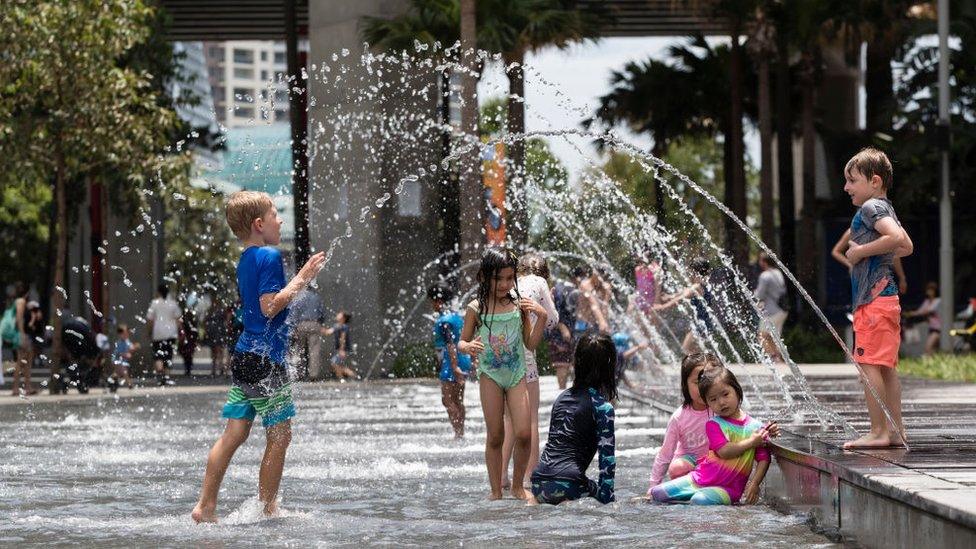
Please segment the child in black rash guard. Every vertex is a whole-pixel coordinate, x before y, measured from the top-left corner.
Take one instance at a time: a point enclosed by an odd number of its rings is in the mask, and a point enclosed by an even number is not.
[[[614,501],[615,448],[614,427],[614,409],[610,402],[616,398],[616,379],[615,375],[616,349],[610,337],[602,334],[588,333],[581,337],[576,346],[574,361],[575,378],[572,388],[562,393],[553,404],[548,442],[532,475],[532,494],[528,504],[545,503],[555,504],[588,496],[605,504]],[[594,481],[586,477],[586,471],[596,453],[599,453],[599,481]]]

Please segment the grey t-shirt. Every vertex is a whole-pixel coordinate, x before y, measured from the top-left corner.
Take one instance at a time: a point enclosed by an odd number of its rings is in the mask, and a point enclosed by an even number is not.
[[[769,268],[761,273],[755,290],[755,296],[759,301],[763,303],[763,316],[767,318],[780,313],[784,310],[779,306],[779,301],[786,292],[786,285],[784,276],[780,270],[776,268]]]
[[[888,253],[864,258],[853,266],[851,273],[852,291],[852,310],[871,302],[875,297],[897,295],[898,291],[893,268],[894,254]],[[866,201],[854,215],[851,225],[851,240],[860,245],[868,244],[882,236],[874,227],[878,221],[886,217],[891,217],[900,225],[891,202],[886,198],[873,198]],[[872,290],[883,280],[887,281],[879,292],[873,295]]]

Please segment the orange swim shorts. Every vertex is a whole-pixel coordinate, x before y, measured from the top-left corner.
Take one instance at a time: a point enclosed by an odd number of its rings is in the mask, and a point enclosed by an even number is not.
[[[865,364],[881,365],[894,368],[898,363],[898,355],[901,339],[900,328],[901,312],[900,301],[897,295],[876,297],[873,301],[857,308],[854,313],[853,325],[855,342],[853,354],[858,363]]]

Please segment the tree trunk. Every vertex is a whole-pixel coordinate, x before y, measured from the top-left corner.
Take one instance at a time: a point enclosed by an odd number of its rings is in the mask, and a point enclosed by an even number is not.
[[[743,126],[742,120],[743,106],[743,54],[738,31],[731,34],[732,41],[730,61],[730,146],[732,175],[729,180],[732,184],[730,189],[727,189],[728,205],[736,216],[745,221],[747,212],[745,180]],[[748,248],[744,234],[736,225],[730,225],[731,230],[727,236],[733,258],[739,266],[745,266],[748,262]]]
[[[875,40],[867,41],[866,70],[865,74],[866,110],[866,132],[870,138],[877,133],[890,133],[892,128],[892,116],[896,107],[893,78],[891,63],[895,49],[891,44],[891,40],[886,36],[882,36]]]
[[[791,85],[789,71],[789,53],[786,33],[777,33],[776,82],[776,120],[780,231],[779,254],[782,261],[788,266],[795,268],[796,251],[795,228],[795,211],[793,165],[793,127],[791,97]]]
[[[459,262],[458,252],[460,244],[461,229],[460,225],[459,196],[458,180],[453,175],[451,169],[441,168],[441,189],[440,204],[442,224],[441,241],[441,252],[444,256],[441,265],[441,274],[445,275],[457,269]],[[441,140],[441,149],[442,159],[448,157],[451,152],[450,106],[451,92],[450,83],[451,73],[450,69],[445,69],[441,76],[441,96],[440,115],[443,128]]]
[[[105,287],[103,283],[105,275],[104,268],[104,254],[101,253],[104,227],[103,222],[103,186],[97,175],[88,175],[89,197],[89,211],[91,259],[91,301],[97,312],[93,312],[91,324],[93,331],[103,333],[103,323],[106,312],[104,308],[104,299]]]
[[[773,187],[772,132],[769,65],[768,57],[761,55],[758,59],[758,94],[759,125],[761,152],[760,190],[761,196],[761,238],[769,246],[775,246],[775,229]]]
[[[508,161],[507,186],[509,190],[510,214],[507,229],[510,240],[516,249],[522,249],[527,244],[528,226],[529,221],[527,195],[525,184],[525,141],[523,137],[525,130],[524,73],[523,65],[525,52],[519,51],[506,60],[506,72],[509,82],[509,97],[507,103],[507,123],[509,135],[518,135],[508,146]]]
[[[801,248],[805,253],[801,254],[801,280],[806,290],[815,298],[819,295],[815,267],[815,234],[814,227],[816,203],[815,157],[816,135],[814,124],[814,93],[813,64],[809,54],[804,54],[804,66],[801,84],[802,92],[802,112],[801,116],[802,136],[802,151],[803,203],[801,213]]]
[[[459,158],[461,201],[462,246],[461,251],[462,264],[478,259],[484,242],[484,223],[483,218],[485,207],[484,189],[481,166],[480,147],[474,145],[468,152]],[[468,147],[478,142],[478,109],[476,63],[476,0],[460,0],[460,30],[462,54],[461,119],[461,131],[465,137],[462,147]]]
[[[57,221],[55,225],[55,232],[56,246],[54,267],[52,276],[53,284],[51,301],[53,312],[52,316],[53,328],[52,351],[50,369],[49,389],[52,395],[61,389],[60,372],[63,354],[62,323],[61,311],[64,307],[64,283],[65,262],[67,251],[67,233],[66,172],[65,160],[61,149],[58,145],[54,151],[56,156],[55,195]]]

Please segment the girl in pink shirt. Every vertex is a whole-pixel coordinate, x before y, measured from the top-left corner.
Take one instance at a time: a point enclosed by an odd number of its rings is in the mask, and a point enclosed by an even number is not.
[[[707,421],[705,429],[708,440],[709,450],[703,462],[687,475],[651,488],[651,496],[655,501],[667,503],[678,502],[688,502],[701,505],[732,504],[741,500],[745,503],[754,503],[758,500],[759,488],[768,469],[770,456],[765,444],[769,437],[778,435],[779,429],[775,423],[764,425],[747,414],[740,407],[743,395],[740,385],[732,372],[725,368],[711,368],[703,371],[699,379],[699,388],[704,399],[715,416]]]
[[[647,497],[651,497],[651,489],[661,483],[666,473],[670,481],[690,473],[705,457],[708,451],[708,440],[705,433],[705,424],[712,415],[707,405],[701,397],[698,384],[699,374],[707,367],[721,367],[722,363],[713,353],[695,353],[684,357],[681,366],[681,389],[684,403],[672,415],[668,423],[664,439],[653,465]]]

